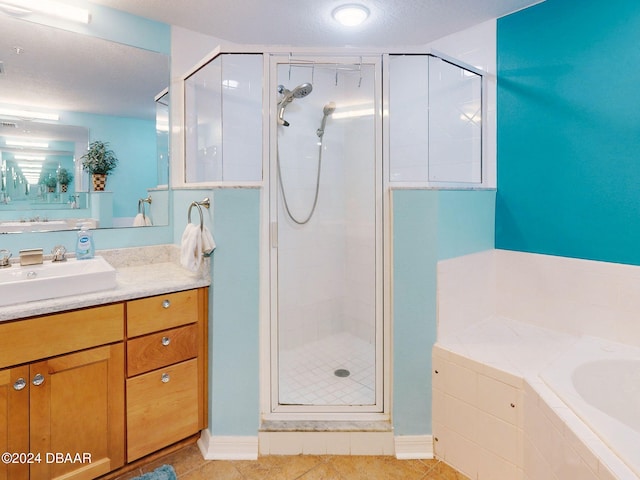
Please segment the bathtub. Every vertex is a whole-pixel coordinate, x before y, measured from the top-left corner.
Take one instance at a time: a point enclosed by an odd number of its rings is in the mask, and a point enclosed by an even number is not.
[[[585,424],[640,478],[640,348],[593,337],[583,337],[568,350],[562,354],[540,373],[540,377]]]

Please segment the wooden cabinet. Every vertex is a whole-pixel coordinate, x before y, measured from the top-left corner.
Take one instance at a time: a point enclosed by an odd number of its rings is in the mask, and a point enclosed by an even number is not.
[[[207,288],[196,290],[180,292],[127,302],[127,378],[126,383],[127,409],[127,461],[132,461],[196,433],[206,427],[206,348]]]
[[[29,390],[28,386],[29,372],[29,366],[20,366],[13,368],[0,370],[0,453],[9,452],[29,452]],[[0,480],[21,479],[28,478],[29,464],[7,463],[3,461],[0,465]]]
[[[124,393],[123,376],[124,366],[123,343],[118,343],[36,362],[30,366],[30,377],[32,381],[30,388],[30,452],[41,454],[42,461],[31,466],[31,480],[46,480],[54,478],[94,478],[124,465]],[[40,378],[42,383],[35,387]]]
[[[0,462],[0,480],[92,479],[113,471],[134,460],[184,439],[206,427],[207,397],[206,381],[208,289],[203,288],[102,306],[0,323],[0,454],[7,452],[22,456],[9,463]]]
[[[122,305],[113,305],[0,324],[0,339],[3,362],[9,360],[26,364],[0,370],[0,451],[16,455],[10,463],[0,465],[0,480],[22,479],[41,480],[54,478],[77,479],[94,478],[124,465],[124,356],[123,335],[124,309]],[[31,361],[44,353],[61,354],[43,360]],[[117,343],[98,346],[106,340]],[[65,353],[76,348],[84,349],[77,352]],[[78,330],[68,328],[79,325]]]

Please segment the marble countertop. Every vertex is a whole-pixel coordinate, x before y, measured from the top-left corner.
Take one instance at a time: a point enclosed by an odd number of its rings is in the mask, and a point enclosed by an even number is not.
[[[117,285],[115,289],[79,295],[68,296],[13,305],[5,306],[0,309],[0,321],[12,320],[76,309],[102,305],[116,302],[202,287],[210,285],[209,268],[209,259],[205,263],[201,271],[193,273],[180,266],[177,261],[173,246],[165,246],[162,251],[156,246],[142,252],[140,248],[97,252],[116,268],[116,279]]]

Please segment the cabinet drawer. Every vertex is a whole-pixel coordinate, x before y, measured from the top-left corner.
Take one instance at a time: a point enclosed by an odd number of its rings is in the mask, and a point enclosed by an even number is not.
[[[175,327],[195,322],[198,318],[198,304],[197,289],[135,300],[127,302],[127,331],[128,337],[134,337]]]
[[[198,366],[196,358],[169,367],[153,371],[127,380],[127,458],[129,462],[199,432]]]
[[[196,357],[198,353],[198,332],[197,323],[164,331],[136,338],[127,342],[127,376],[133,376]]]
[[[0,323],[0,368],[28,362],[123,340],[124,328],[124,303],[89,308],[27,319]]]

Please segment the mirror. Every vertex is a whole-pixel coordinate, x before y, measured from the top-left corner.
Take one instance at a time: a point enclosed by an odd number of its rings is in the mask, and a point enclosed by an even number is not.
[[[17,18],[0,12],[0,104],[0,233],[23,231],[45,231],[77,228],[78,222],[89,222],[98,228],[133,226],[139,212],[149,216],[153,225],[168,225],[168,111],[169,57],[165,54]],[[89,176],[82,168],[82,158],[90,142],[97,140],[107,142],[118,158],[118,166],[107,176],[106,192],[94,192]],[[35,118],[32,113],[6,112],[8,108],[57,114],[58,120]],[[62,181],[62,169],[73,178],[65,188]],[[151,203],[140,201],[151,197]]]

